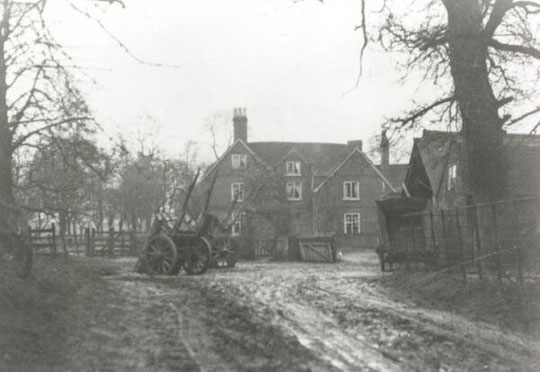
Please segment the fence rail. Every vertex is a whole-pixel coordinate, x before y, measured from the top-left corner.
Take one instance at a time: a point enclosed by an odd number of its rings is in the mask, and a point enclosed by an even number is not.
[[[86,228],[82,234],[66,234],[62,236],[58,234],[55,224],[52,224],[50,228],[42,229],[27,229],[36,253],[48,253],[54,255],[61,249],[64,254],[92,256],[105,256],[109,257],[122,256],[137,256],[147,234],[133,231],[116,231],[112,229],[108,231],[98,231]]]
[[[440,209],[402,215],[394,226],[393,231],[388,233],[388,241],[390,252],[399,252],[404,258],[405,267],[410,269],[420,262],[424,264],[430,259],[435,268],[451,275],[459,275],[465,280],[472,276],[480,278],[495,277],[499,280],[506,278],[523,281],[525,277],[538,277],[540,273],[540,198],[528,198],[484,204],[472,205],[450,209]]]

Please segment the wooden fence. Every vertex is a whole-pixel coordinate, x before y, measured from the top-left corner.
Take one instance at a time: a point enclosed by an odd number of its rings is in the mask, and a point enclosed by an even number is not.
[[[93,229],[86,228],[82,234],[67,234],[63,236],[59,235],[53,223],[50,228],[42,229],[29,229],[29,234],[36,253],[45,253],[54,255],[61,251],[65,254],[75,255],[78,256],[82,255],[90,257],[97,256],[109,257],[122,256],[137,256],[143,244],[146,237],[146,233],[131,231],[116,231],[112,229],[108,231],[97,231]]]
[[[269,257],[273,257],[275,254],[275,240],[270,239],[267,239],[263,240],[254,240],[253,243],[253,256],[256,258]]]
[[[458,275],[465,280],[471,276],[483,279],[491,277],[501,280],[505,278],[522,282],[528,276],[536,278],[540,276],[540,198],[519,199],[448,209],[438,209],[425,212],[408,214],[401,217],[398,230],[390,242],[390,252],[399,252],[402,256],[407,269],[414,267],[416,262],[429,263],[436,270]]]

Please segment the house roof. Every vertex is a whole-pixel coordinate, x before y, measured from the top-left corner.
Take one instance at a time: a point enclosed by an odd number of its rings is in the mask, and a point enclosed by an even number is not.
[[[302,160],[310,165],[314,175],[313,180],[314,188],[325,180],[353,153],[354,149],[347,144],[327,143],[293,142],[253,142],[245,143],[239,139],[213,164],[210,166],[203,177],[204,178],[213,171],[222,160],[229,154],[232,149],[238,142],[245,146],[252,155],[265,166],[270,167],[284,160],[291,154],[297,154]],[[403,177],[407,164],[391,164],[389,169],[390,175],[386,181],[393,187],[397,187],[402,183]],[[379,174],[380,172],[380,166],[375,166],[364,153],[358,150],[368,161]]]
[[[318,192],[324,185],[327,181],[333,177],[338,170],[342,168],[343,165],[347,163],[347,162],[354,154],[358,154],[365,159],[368,164],[377,174],[381,179],[384,182],[388,185],[393,192],[395,192],[394,186],[388,181],[380,171],[376,165],[374,165],[372,161],[360,150],[356,148],[349,153],[340,163],[336,165],[332,171],[314,190],[314,192]]]
[[[298,153],[303,160],[311,165],[313,173],[317,175],[328,175],[336,165],[340,163],[352,150],[346,144],[324,143],[282,142],[251,142],[247,145],[267,164],[274,164],[282,160],[284,155],[294,151]]]
[[[509,177],[509,186],[513,195],[536,195],[540,193],[540,135],[530,135],[509,133],[504,135],[504,145],[508,155]],[[450,132],[432,131],[424,130],[422,138],[414,138],[413,154],[411,156],[412,161],[415,149],[420,156],[430,182],[434,193],[438,192],[447,165],[450,147],[454,144],[462,145],[458,132]],[[410,177],[410,169],[407,173],[406,178]]]
[[[399,189],[404,181],[409,165],[407,164],[389,164],[389,174],[387,177],[388,181],[397,189]],[[377,165],[377,167],[380,171],[382,170],[380,165]]]
[[[448,154],[451,143],[458,140],[457,133],[447,132],[429,131],[425,130],[422,138],[414,138],[413,153],[415,148],[423,163],[432,189],[433,193],[437,193],[443,178],[443,174],[446,168]],[[411,160],[413,155],[411,154]]]

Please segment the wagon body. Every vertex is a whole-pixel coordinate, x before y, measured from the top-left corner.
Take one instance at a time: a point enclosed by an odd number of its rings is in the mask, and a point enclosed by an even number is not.
[[[230,267],[234,266],[238,257],[236,248],[228,234],[228,229],[221,224],[217,217],[207,213],[209,200],[215,183],[216,174],[213,179],[207,195],[204,207],[197,222],[193,221],[195,226],[189,223],[184,223],[188,202],[198,177],[198,172],[188,190],[182,206],[180,217],[171,225],[172,220],[161,214],[155,216],[150,236],[143,251],[142,259],[145,271],[151,274],[161,274],[170,275],[177,274],[182,268],[190,275],[201,275],[210,267]]]

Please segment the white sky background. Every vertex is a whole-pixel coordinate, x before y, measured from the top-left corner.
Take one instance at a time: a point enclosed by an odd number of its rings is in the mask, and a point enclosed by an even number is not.
[[[286,141],[343,142],[352,139],[363,139],[365,145],[371,136],[378,133],[385,117],[398,115],[411,106],[411,102],[420,92],[426,97],[430,92],[417,90],[419,81],[413,78],[403,87],[396,80],[402,75],[396,68],[395,55],[371,48],[364,59],[364,74],[357,89],[353,89],[358,71],[361,34],[352,30],[360,21],[360,0],[327,0],[324,5],[315,0],[293,4],[293,0],[126,0],[126,10],[117,6],[105,7],[103,12],[94,12],[112,34],[119,38],[139,59],[178,66],[174,68],[148,66],[137,62],[117,45],[97,24],[71,9],[66,1],[54,0],[56,5],[48,10],[54,34],[73,56],[79,65],[94,68],[84,70],[95,82],[81,75],[82,87],[96,116],[111,137],[120,132],[133,139],[138,133],[150,133],[156,142],[172,155],[180,154],[187,141],[198,141],[202,160],[212,160],[205,120],[216,112],[232,113],[233,107],[247,107],[250,141]],[[368,1],[376,10],[380,1]],[[232,129],[232,122],[226,122],[226,130]]]

